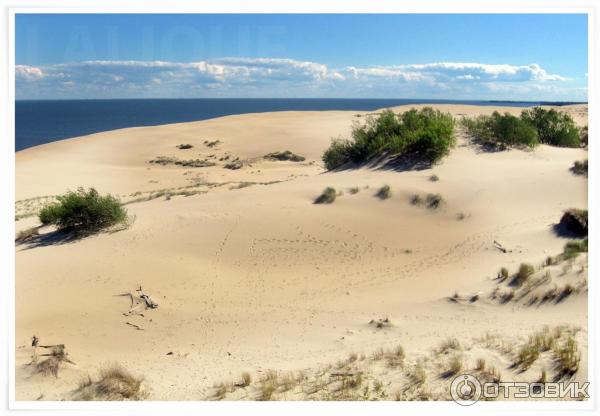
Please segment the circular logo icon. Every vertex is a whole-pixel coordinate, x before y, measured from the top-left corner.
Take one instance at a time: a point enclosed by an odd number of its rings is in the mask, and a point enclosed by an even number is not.
[[[469,406],[474,404],[481,398],[482,392],[482,386],[478,379],[469,374],[462,374],[455,377],[452,382],[450,387],[451,391],[451,396],[454,401],[460,405],[465,406]]]

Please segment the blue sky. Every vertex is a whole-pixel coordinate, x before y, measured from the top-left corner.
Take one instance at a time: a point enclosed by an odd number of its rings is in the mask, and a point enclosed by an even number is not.
[[[587,15],[575,15],[277,15],[25,15],[16,16],[16,86],[18,99],[53,98],[235,97],[343,97],[550,100],[587,100]]]

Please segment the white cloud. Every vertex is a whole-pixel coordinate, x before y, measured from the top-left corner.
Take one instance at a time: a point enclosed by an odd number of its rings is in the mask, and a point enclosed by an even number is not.
[[[530,91],[540,94],[546,91],[556,94],[560,93],[560,85],[571,80],[558,74],[550,74],[537,64],[523,65],[447,62],[383,66],[331,68],[323,63],[279,58],[222,58],[213,60],[183,63],[159,61],[89,61],[38,66],[17,65],[15,69],[18,98],[40,98],[55,97],[78,98],[130,97],[249,96],[310,96],[425,97],[441,95],[445,98],[460,98],[468,91],[477,95],[462,98],[483,98],[484,92],[514,92],[524,96]]]
[[[32,81],[40,79],[44,76],[43,72],[41,68],[24,65],[15,65],[15,76],[18,81]]]

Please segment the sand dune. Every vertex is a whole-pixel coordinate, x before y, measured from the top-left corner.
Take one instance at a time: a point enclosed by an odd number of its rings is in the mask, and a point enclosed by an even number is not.
[[[511,352],[498,355],[476,343],[489,332],[517,345],[545,326],[575,328],[583,360],[576,378],[587,380],[587,289],[582,287],[561,301],[530,305],[515,301],[503,303],[490,299],[499,267],[505,266],[513,272],[524,261],[540,266],[548,256],[560,253],[567,240],[555,235],[552,227],[567,207],[587,207],[587,180],[568,171],[574,161],[588,158],[585,150],[540,146],[533,151],[483,152],[458,131],[458,145],[444,161],[430,169],[403,172],[374,168],[325,173],[320,157],[332,137],[349,135],[352,121],[362,122],[366,113],[334,111],[248,114],[190,123],[125,129],[52,143],[16,153],[17,231],[37,224],[34,212],[54,195],[81,186],[120,196],[135,221],[128,229],[65,243],[49,242],[16,246],[16,329],[17,399],[71,399],[82,375],[97,373],[106,363],[115,362],[144,377],[150,400],[203,400],[214,396],[214,383],[238,380],[242,371],[249,371],[257,380],[265,370],[290,371],[309,369],[308,375],[354,353],[369,355],[379,349],[403,345],[409,365],[399,378],[387,376],[383,381],[398,384],[417,361],[425,359],[445,338],[456,337],[464,346],[465,361],[472,363],[482,354],[507,376]],[[46,344],[64,343],[76,365],[66,365],[57,378],[32,375],[30,337],[35,334]],[[577,285],[587,274],[584,256],[561,275],[563,264],[549,268],[551,280],[543,285]],[[159,304],[159,308],[128,316],[129,299],[116,295],[141,287]],[[495,109],[519,114],[520,108],[435,105],[457,116],[492,113]],[[444,201],[436,210],[410,204],[413,195],[440,194]],[[435,375],[442,363],[434,357],[424,363],[432,391],[444,399]],[[148,163],[160,157],[212,162],[215,166],[201,167]],[[267,160],[263,155],[288,149],[307,158],[301,162]],[[314,205],[313,199],[328,185],[341,192],[332,204]],[[582,125],[587,124],[587,105],[563,106]],[[252,390],[226,392],[226,398],[256,398]],[[388,184],[392,195],[384,201],[375,196],[378,188]],[[382,329],[368,324],[387,317],[393,325]],[[537,378],[541,364],[519,378]],[[234,170],[223,167],[235,159],[242,167]],[[389,385],[387,398],[394,398],[398,386]],[[298,392],[277,398],[305,398]],[[192,144],[192,149],[178,150],[177,144]],[[373,363],[374,375],[384,372]],[[470,303],[469,299],[480,292],[480,299]]]

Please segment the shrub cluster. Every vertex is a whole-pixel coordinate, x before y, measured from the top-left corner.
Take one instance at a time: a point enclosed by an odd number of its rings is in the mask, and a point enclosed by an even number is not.
[[[508,113],[501,114],[496,111],[490,116],[486,116],[482,115],[472,119],[467,118],[463,118],[462,123],[469,134],[485,145],[489,145],[504,149],[511,146],[532,148],[539,144],[537,133],[535,128],[521,119]]]
[[[537,131],[538,137],[541,143],[562,147],[579,147],[581,143],[580,133],[579,129],[570,115],[566,113],[557,111],[553,109],[547,110],[540,107],[535,107],[531,109],[523,111],[521,115],[521,119],[534,127]]]
[[[507,113],[501,114],[496,111],[490,116],[479,116],[475,118],[462,118],[462,124],[470,135],[474,137],[483,144],[490,145],[503,149],[511,146],[532,148],[541,143],[562,147],[580,147],[582,138],[579,129],[570,115],[553,109],[547,110],[540,107],[536,107],[522,111],[519,117]]]
[[[354,124],[350,140],[340,139],[334,139],[323,155],[323,160],[327,169],[335,169],[347,163],[362,163],[380,155],[413,156],[417,160],[429,163],[435,163],[445,156],[455,144],[454,129],[454,118],[449,114],[427,107],[420,110],[413,109],[398,115],[389,110],[384,110],[378,118],[369,117],[364,125]]]
[[[567,231],[577,236],[584,237],[588,235],[588,210],[578,209],[572,208],[567,210],[566,210],[561,218],[559,225],[563,227]]]
[[[76,192],[70,191],[63,195],[58,197],[56,202],[45,206],[39,213],[39,220],[45,225],[54,225],[61,230],[73,230],[92,231],[102,229],[126,221],[127,217],[127,213],[118,199],[110,195],[102,196],[93,188],[86,190],[80,187]]]

